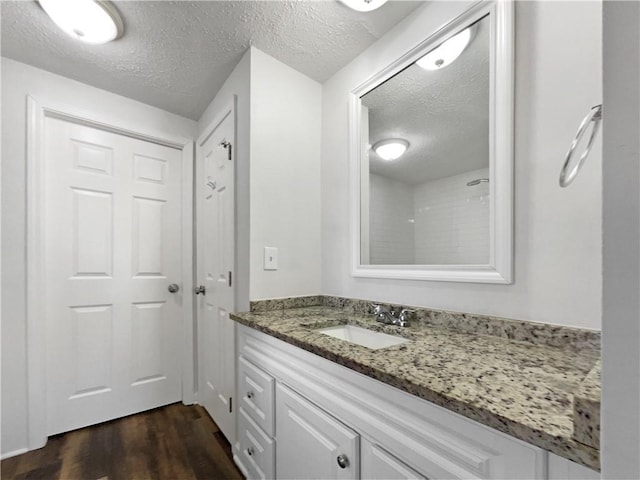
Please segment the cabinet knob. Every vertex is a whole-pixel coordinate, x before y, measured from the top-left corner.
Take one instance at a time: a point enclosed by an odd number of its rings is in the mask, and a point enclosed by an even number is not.
[[[252,399],[254,397],[254,393],[252,391],[248,391],[246,395],[248,399]]]
[[[249,447],[248,449],[247,447],[247,453],[250,457],[251,456],[253,455],[255,451],[253,447]]]
[[[340,467],[340,468],[344,469],[348,467],[349,465],[349,460],[347,456],[343,454],[342,454],[337,457],[337,462]]]

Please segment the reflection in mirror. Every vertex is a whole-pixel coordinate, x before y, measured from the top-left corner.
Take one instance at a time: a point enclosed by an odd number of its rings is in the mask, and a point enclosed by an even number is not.
[[[490,112],[491,72],[490,19],[488,15],[461,30],[417,61],[361,97],[361,167],[360,255],[362,265],[486,265],[490,263],[490,178]]]

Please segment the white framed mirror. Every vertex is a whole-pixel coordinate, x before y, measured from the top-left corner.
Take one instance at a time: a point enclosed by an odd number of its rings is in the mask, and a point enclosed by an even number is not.
[[[352,275],[362,277],[491,283],[511,283],[513,251],[513,37],[513,4],[510,0],[481,1],[430,35],[420,44],[351,92],[350,107],[350,124],[352,255]]]

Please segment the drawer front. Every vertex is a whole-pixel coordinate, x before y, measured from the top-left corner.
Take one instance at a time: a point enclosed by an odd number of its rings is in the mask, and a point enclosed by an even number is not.
[[[238,395],[240,399],[240,406],[263,431],[269,436],[274,436],[274,378],[252,363],[240,355],[238,365],[239,376],[238,381]]]
[[[244,408],[240,408],[238,418],[238,441],[239,449],[238,456],[246,471],[247,479],[273,479],[275,475],[274,468],[274,453],[275,455],[274,441],[262,431],[243,409]]]

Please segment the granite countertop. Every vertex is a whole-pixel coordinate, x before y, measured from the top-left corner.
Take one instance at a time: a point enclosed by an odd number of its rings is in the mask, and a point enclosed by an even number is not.
[[[579,442],[593,447],[599,450],[600,446],[600,415],[601,393],[601,362],[598,361],[583,381],[575,392],[573,398],[573,411],[574,427],[573,438]]]
[[[599,469],[599,450],[574,439],[574,394],[581,386],[594,396],[593,382],[582,384],[600,359],[595,350],[567,348],[519,341],[492,335],[464,332],[414,321],[409,327],[388,326],[375,321],[374,316],[355,313],[351,310],[322,305],[231,314],[233,320],[277,338],[474,420],[593,469]],[[341,324],[358,325],[373,330],[405,337],[412,341],[378,350],[374,350],[319,333],[316,329]]]

